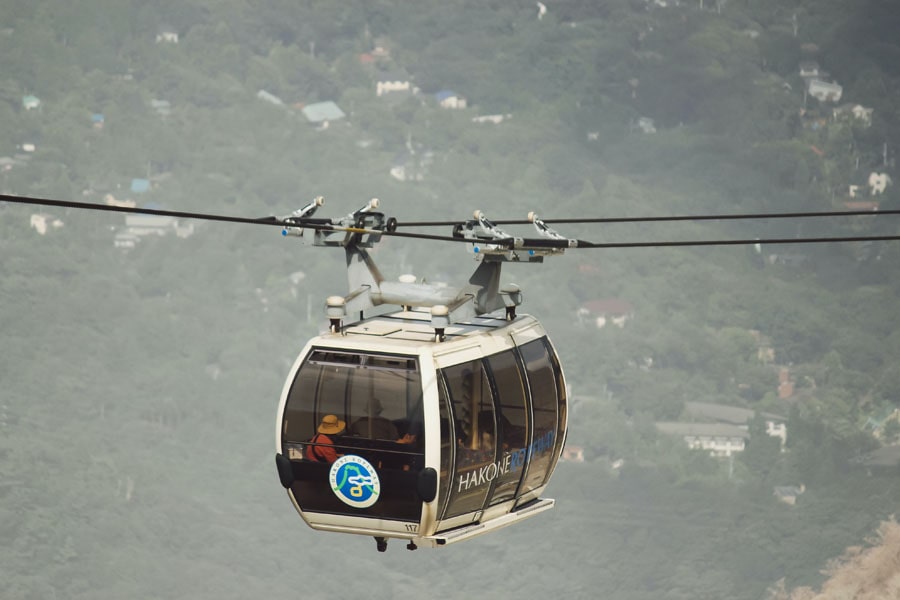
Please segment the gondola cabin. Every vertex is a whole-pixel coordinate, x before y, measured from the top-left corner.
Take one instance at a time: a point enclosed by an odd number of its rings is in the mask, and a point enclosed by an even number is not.
[[[367,252],[387,232],[393,232],[397,222],[376,211],[377,199],[340,220],[314,221],[308,219],[323,201],[319,198],[279,222],[285,223],[284,235],[304,236],[302,225],[316,224],[313,245],[345,248],[350,293],[328,298],[329,333],[311,339],[294,363],[281,394],[277,419],[276,464],[280,480],[301,517],[315,530],[374,536],[379,551],[385,551],[388,538],[406,539],[410,550],[420,545],[441,546],[493,531],[552,508],[554,500],[540,498],[561,454],[567,433],[566,387],[557,356],[540,323],[532,316],[515,314],[523,295],[516,285],[499,286],[503,262],[540,262],[544,256],[563,252],[534,242],[528,247],[494,227],[481,213],[455,228],[451,240],[472,243],[478,266],[466,285],[453,289],[401,277],[399,283],[385,280]],[[543,237],[559,238],[534,215],[533,221]]]
[[[566,437],[566,386],[557,356],[540,323],[528,314],[508,319],[501,312],[476,317],[447,327],[442,340],[435,336],[431,311],[403,309],[359,322],[311,340],[295,362],[281,396],[277,425],[277,459],[280,478],[300,516],[314,529],[375,536],[382,551],[388,537],[409,540],[409,547],[444,545],[498,529],[553,507],[554,500],[540,497],[556,465]]]

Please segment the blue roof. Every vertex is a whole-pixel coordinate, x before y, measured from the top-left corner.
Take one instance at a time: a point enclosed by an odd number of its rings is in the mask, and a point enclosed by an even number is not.
[[[95,113],[91,115],[92,122],[96,123],[100,122],[104,122],[104,115],[99,113]]]
[[[436,93],[435,96],[439,102],[451,97],[456,96],[456,93],[450,90],[443,90]]]
[[[150,182],[146,179],[142,179],[136,178],[132,180],[131,187],[131,191],[135,193],[143,193],[149,191],[150,187]]]

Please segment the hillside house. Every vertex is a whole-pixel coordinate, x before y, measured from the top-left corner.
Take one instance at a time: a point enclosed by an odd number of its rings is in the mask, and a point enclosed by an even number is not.
[[[779,371],[778,379],[779,383],[778,388],[778,397],[781,399],[787,399],[794,395],[794,382],[790,375],[790,370],[786,367],[782,367]]]
[[[864,429],[871,431],[872,435],[879,440],[883,440],[884,433],[886,425],[892,422],[900,422],[900,409],[889,409],[884,411],[879,415],[873,415],[868,417],[864,425]]]
[[[139,240],[138,236],[125,232],[118,232],[114,238],[114,247],[117,248],[127,250],[133,249],[137,244]]]
[[[869,174],[868,183],[871,196],[883,194],[888,186],[892,184],[892,180],[889,174],[873,172]]]
[[[656,133],[657,129],[656,129],[654,120],[650,118],[646,117],[640,117],[637,121],[637,129],[643,133],[648,134]]]
[[[634,309],[631,304],[623,300],[615,298],[607,299],[594,300],[586,302],[578,309],[577,314],[579,320],[589,319],[593,320],[597,328],[602,328],[611,323],[619,327],[624,327],[627,322],[634,317]]]
[[[804,493],[806,488],[804,484],[800,484],[799,486],[778,486],[774,488],[773,495],[780,501],[792,506],[795,505],[799,496]]]
[[[768,264],[775,265],[779,265],[791,267],[802,267],[810,261],[809,255],[802,253],[781,253],[779,254],[769,254],[766,258]]]
[[[449,90],[443,90],[435,93],[435,98],[441,108],[450,109],[465,109],[467,106],[467,102],[466,98]]]
[[[410,80],[409,76],[398,72],[392,73],[385,73],[379,76],[376,82],[376,95],[379,97],[390,95],[402,94],[407,95],[414,93],[414,88]]]
[[[63,227],[64,223],[56,217],[52,215],[41,213],[32,214],[30,220],[30,227],[36,231],[39,235],[45,235],[49,229],[58,229]]]
[[[878,201],[847,201],[843,203],[844,208],[850,211],[869,211],[876,212],[879,210],[880,204]]]
[[[823,71],[821,69],[817,62],[813,61],[804,61],[799,64],[799,76],[805,80],[814,79],[823,79],[827,74]]]
[[[261,89],[257,92],[257,98],[277,106],[283,106],[284,104],[283,100],[275,95],[265,90]]]
[[[883,469],[896,469],[900,464],[900,445],[887,445],[865,454],[853,460],[853,462],[860,464],[870,469],[880,468]]]
[[[744,451],[750,435],[745,429],[728,424],[666,422],[658,422],[655,427],[663,434],[681,437],[690,448],[708,451],[712,457],[729,457],[738,452]]]
[[[585,460],[583,447],[578,446],[567,446],[564,449],[560,457],[560,460],[566,462],[572,462],[583,463]]]
[[[174,230],[176,223],[175,217],[168,216],[145,214],[126,214],[125,219],[126,230],[129,234],[139,237],[150,235],[164,236]]]
[[[91,116],[92,127],[95,129],[103,129],[105,122],[105,118],[103,114],[99,113],[93,113]]]
[[[345,118],[346,114],[332,101],[326,101],[324,102],[314,103],[303,107],[302,112],[307,121],[318,126],[323,129],[327,128],[330,122],[336,121]]]
[[[764,364],[768,364],[775,361],[775,350],[771,345],[771,341],[768,337],[763,335],[759,330],[753,329],[749,329],[748,332],[757,344],[757,359]],[[756,252],[761,252],[761,248],[756,248]]]
[[[165,43],[172,44],[178,44],[179,40],[179,34],[173,30],[169,29],[162,29],[156,36],[155,40],[157,44]]]
[[[167,117],[171,112],[171,104],[169,101],[161,99],[151,99],[151,107],[159,116],[163,117]]]
[[[104,204],[111,206],[121,207],[128,208],[134,208],[137,204],[132,200],[118,200],[111,194],[106,194],[104,197]]]
[[[755,418],[756,411],[747,408],[711,403],[687,401],[684,410],[685,416],[693,421],[710,423],[734,425],[744,430],[748,429],[750,421]],[[783,449],[787,438],[786,419],[782,416],[771,413],[764,412],[759,414],[764,419],[767,436],[780,438]]]
[[[23,107],[27,110],[32,110],[36,109],[40,107],[41,103],[40,99],[35,96],[31,95],[27,95],[23,97],[22,102]]]
[[[832,82],[828,82],[817,79],[809,79],[807,86],[807,93],[821,102],[830,102],[834,103],[840,101],[843,89],[839,84]]]
[[[181,225],[178,220],[170,216],[146,214],[127,214],[125,217],[125,230],[123,233],[139,238],[145,236],[154,235],[162,237],[172,233],[181,238],[186,238],[193,234],[194,228],[192,222],[185,225]]]
[[[148,192],[151,188],[151,185],[149,179],[137,178],[133,178],[130,187],[130,192],[140,194]]]
[[[402,182],[419,181],[423,181],[430,165],[433,163],[434,155],[432,151],[426,151],[420,154],[403,153],[396,157],[390,169],[389,174],[395,179]]]
[[[505,120],[511,118],[512,114],[506,113],[508,114],[500,114],[484,115],[473,117],[472,120],[473,123],[484,124],[486,123],[499,124]]]
[[[374,47],[370,53],[375,59],[384,61],[385,60],[389,60],[391,57],[391,52],[388,46],[387,40],[383,39],[381,41],[377,41]]]
[[[832,113],[835,121],[844,120],[858,120],[866,127],[871,126],[874,109],[865,107],[859,104],[846,103],[833,109]]]

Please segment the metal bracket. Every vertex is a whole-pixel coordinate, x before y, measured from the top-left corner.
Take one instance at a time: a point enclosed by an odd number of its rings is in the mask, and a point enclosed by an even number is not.
[[[371,248],[381,240],[381,231],[395,231],[397,224],[396,218],[386,218],[384,214],[375,210],[379,203],[377,198],[371,199],[365,206],[343,217],[317,220],[313,223],[308,220],[318,208],[324,204],[324,198],[319,196],[306,206],[285,217],[277,217],[278,221],[285,224],[281,235],[288,236],[304,237],[305,229],[310,228],[314,230],[312,245],[317,246],[346,247],[351,245],[361,248]]]
[[[457,238],[463,238],[472,242],[476,260],[538,263],[543,262],[543,257],[563,254],[565,249],[530,245],[526,239],[509,235],[487,219],[482,211],[475,211],[474,219],[455,226],[452,235]],[[563,237],[540,220],[535,213],[530,212],[529,219],[535,226],[540,237],[556,240],[567,240],[570,247],[574,247],[576,242]]]
[[[535,227],[539,236],[547,239],[560,240],[567,240],[569,243],[569,247],[576,247],[577,243],[573,240],[566,238],[551,228],[542,220],[538,216],[534,211],[528,213],[528,219]],[[565,253],[565,248],[549,248],[544,250],[545,255],[559,255]]]

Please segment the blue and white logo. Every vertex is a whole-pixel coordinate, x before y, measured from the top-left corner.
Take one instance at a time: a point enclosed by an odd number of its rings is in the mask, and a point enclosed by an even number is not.
[[[345,455],[333,463],[330,470],[330,481],[332,489],[336,496],[347,505],[357,508],[366,508],[371,506],[378,500],[380,493],[380,481],[374,467],[362,457],[354,455]]]

